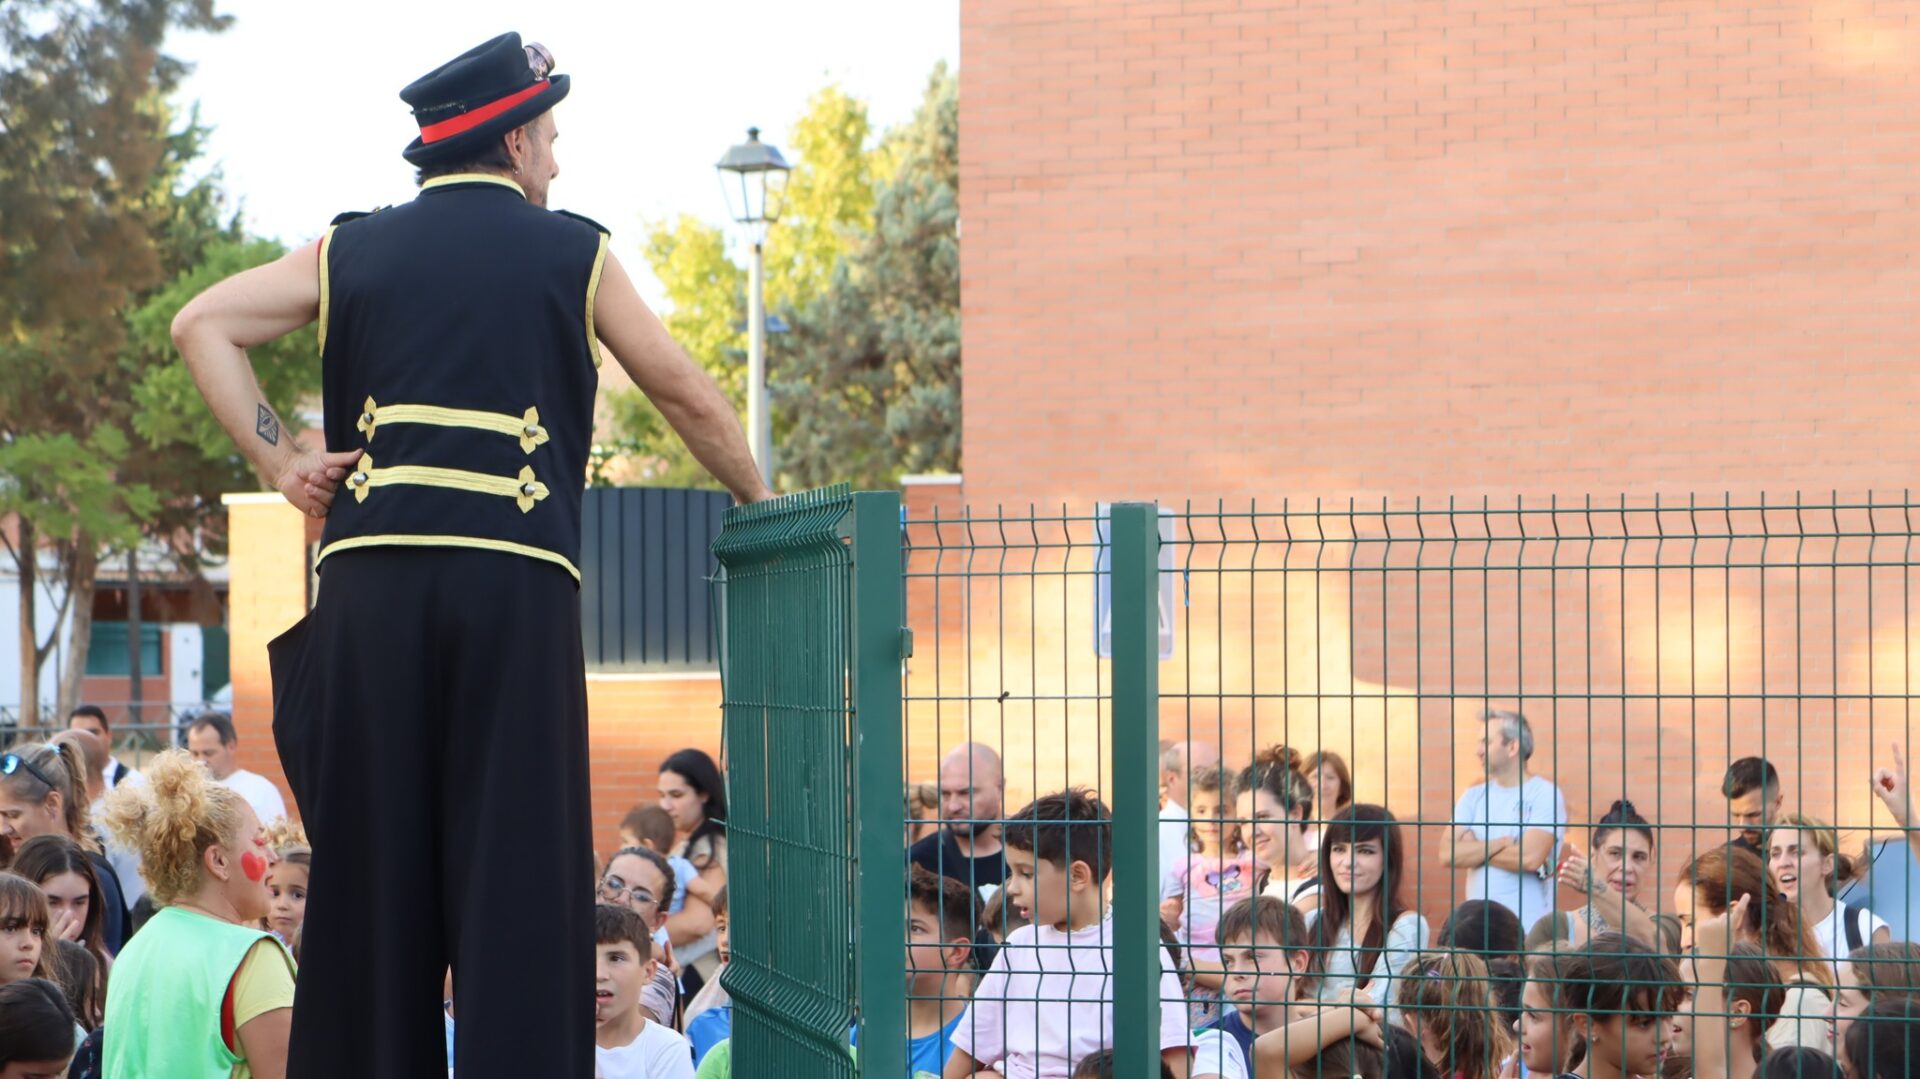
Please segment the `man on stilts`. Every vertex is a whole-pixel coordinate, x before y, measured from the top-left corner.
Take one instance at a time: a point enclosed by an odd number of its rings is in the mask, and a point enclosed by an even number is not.
[[[270,646],[277,746],[315,850],[288,1069],[291,1079],[424,1076],[444,1070],[441,978],[453,967],[461,1078],[593,1075],[593,872],[578,578],[581,507],[602,341],[705,466],[743,502],[767,497],[731,406],[647,309],[593,221],[544,208],[555,165],[553,108],[570,90],[548,51],[507,34],[475,48],[403,89],[422,131],[403,156],[422,171],[420,196],[397,208],[338,218],[318,242],[209,288],[177,317],[173,335],[211,409],[252,462],[298,508],[325,521],[315,610]],[[323,369],[325,451],[296,446],[260,393],[244,350],[316,321]]]

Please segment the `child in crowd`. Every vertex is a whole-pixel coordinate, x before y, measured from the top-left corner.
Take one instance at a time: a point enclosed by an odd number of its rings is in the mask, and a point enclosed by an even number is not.
[[[56,961],[52,965],[59,976],[59,982],[81,1030],[90,1031],[100,1025],[104,1007],[103,977],[102,970],[93,952],[80,942],[58,939],[55,943]]]
[[[1002,831],[1007,867],[1006,898],[1034,923],[1010,933],[952,1035],[955,1048],[945,1067],[944,1079],[969,1079],[986,1070],[991,1079],[1068,1079],[1081,1059],[1113,1043],[1112,979],[1114,928],[1105,907],[1104,892],[1110,869],[1111,818],[1104,804],[1082,789],[1073,788],[1040,798],[1012,815]],[[1171,960],[1162,948],[1159,1047],[1175,1076],[1186,1077],[1190,1036],[1179,984]]]
[[[1823,1051],[1796,1046],[1781,1050],[1771,1050],[1757,1067],[1756,1073],[1757,1079],[1831,1079],[1839,1073],[1839,1065],[1833,1056]]]
[[[601,903],[593,911],[596,935],[595,1052],[595,1079],[693,1079],[691,1050],[683,1037],[670,1028],[651,1021],[640,1005],[641,990],[653,980],[652,933],[639,914],[627,907]]]
[[[1753,1079],[1766,1046],[1766,1033],[1776,1020],[1786,990],[1757,945],[1742,942],[1733,944],[1725,966],[1726,980],[1722,998],[1730,1015],[1713,1017],[1708,1027],[1728,1040],[1723,1053],[1727,1069],[1727,1079]],[[1680,1003],[1668,1021],[1664,1053],[1692,1058],[1697,1001],[1694,987],[1699,976],[1694,957],[1682,958],[1678,968],[1683,988]]]
[[[1472,952],[1455,951],[1422,958],[1406,970],[1396,995],[1401,1023],[1418,1040],[1428,1061],[1455,1079],[1495,1079],[1512,1051],[1511,1038],[1493,1002],[1489,971],[1484,961]]]
[[[716,1044],[730,1037],[732,1012],[730,996],[722,985],[722,978],[717,975],[702,986],[685,1008],[683,1014],[683,1028],[692,1047],[695,1065],[699,1064]],[[718,956],[722,973],[730,961],[730,937],[726,887],[722,886],[715,894],[714,905]]]
[[[1675,965],[1636,938],[1611,931],[1592,937],[1585,949],[1563,956],[1550,1004],[1566,1018],[1573,1032],[1584,1039],[1587,1051],[1577,1073],[1583,1079],[1627,1079],[1658,1074],[1661,1063],[1661,1044],[1667,1016],[1675,1011],[1683,992]]]
[[[1256,1036],[1282,1028],[1308,1010],[1300,1007],[1310,961],[1309,938],[1304,919],[1297,909],[1280,899],[1263,895],[1242,900],[1227,912],[1217,927],[1217,939],[1225,973],[1225,991],[1230,1007],[1204,1029],[1218,1031],[1235,1041],[1244,1059],[1252,1059]]]
[[[959,880],[934,874],[917,865],[911,865],[907,909],[909,939],[907,979],[908,1011],[908,1073],[911,1079],[939,1079],[953,1048],[953,1038],[973,987],[972,960],[977,915],[973,895]]]
[[[1379,1007],[1393,1000],[1391,980],[1426,946],[1429,932],[1428,922],[1405,901],[1405,843],[1396,817],[1383,806],[1355,803],[1328,824],[1320,848],[1321,901],[1308,924],[1314,932],[1314,973],[1319,976],[1318,995],[1328,1001],[1355,989]]]
[[[1084,1058],[1072,1073],[1072,1079],[1114,1079],[1115,1073],[1114,1055],[1112,1049],[1103,1049]],[[1161,1079],[1174,1079],[1174,1073],[1163,1060],[1161,1067]]]
[[[271,841],[279,861],[268,873],[267,882],[272,900],[265,926],[299,958],[298,942],[304,922],[312,860],[312,853],[301,825],[283,820],[270,829]]]
[[[983,929],[996,946],[1004,943],[1010,934],[1032,923],[1013,902],[1005,896],[1003,889],[995,888],[988,892],[983,902]]]
[[[623,847],[647,847],[666,859],[671,871],[674,884],[673,894],[666,908],[668,915],[680,912],[684,907],[688,886],[699,877],[699,872],[688,859],[672,854],[677,837],[671,814],[657,804],[638,805],[628,813],[620,829]]]
[[[1774,967],[1786,989],[1777,1021],[1767,1032],[1767,1044],[1775,1049],[1793,1045],[1825,1050],[1831,1046],[1830,1031],[1832,967],[1800,919],[1797,908],[1774,891],[1761,857],[1736,844],[1705,851],[1683,868],[1674,893],[1674,908],[1683,926],[1683,945],[1695,945],[1691,929],[1695,923],[1726,914],[1741,896],[1752,900],[1734,926],[1735,940],[1757,944]]]
[[[1190,821],[1188,857],[1168,869],[1161,886],[1161,916],[1175,927],[1194,980],[1190,1021],[1199,1026],[1218,1014],[1222,976],[1214,929],[1227,908],[1255,891],[1255,865],[1253,856],[1242,841],[1238,825],[1228,826],[1223,819],[1235,796],[1233,775],[1221,767],[1203,767],[1192,770],[1188,792]]]
[[[601,902],[624,906],[637,914],[649,931],[654,946],[650,953],[657,961],[650,966],[650,982],[642,996],[641,1003],[657,1023],[673,1028],[678,1009],[680,990],[672,965],[672,951],[666,928],[666,898],[672,888],[673,874],[665,858],[651,849],[643,846],[622,848],[610,859],[600,885]]]
[[[1877,999],[1851,1023],[1841,1047],[1841,1056],[1848,1079],[1910,1079],[1920,1058],[1920,998],[1890,995]]]
[[[44,893],[30,881],[10,872],[0,871],[0,987],[32,977],[56,981],[51,971],[54,962],[49,907]]]
[[[1490,900],[1467,900],[1454,909],[1443,924],[1435,940],[1436,947],[1471,951],[1486,963],[1493,1000],[1505,1030],[1512,1032],[1520,1016],[1520,997],[1527,973],[1521,957],[1526,950],[1519,918],[1504,905]]]
[[[1840,882],[1852,875],[1852,861],[1839,853],[1837,832],[1820,819],[1792,812],[1778,818],[1766,836],[1768,869],[1786,897],[1796,905],[1799,922],[1810,928],[1814,940],[1826,957],[1840,959],[1871,943],[1883,943],[1891,939],[1891,928],[1869,909],[1851,906],[1835,898]]]
[[[37,977],[0,984],[0,1075],[12,1079],[59,1079],[66,1074],[75,1049],[74,1029],[75,1019],[61,990],[51,982]]]
[[[1584,1059],[1585,1043],[1574,1015],[1557,1009],[1557,1000],[1571,956],[1567,954],[1550,952],[1533,957],[1528,966],[1528,976],[1521,995],[1521,1015],[1517,1025],[1519,1074],[1528,1076],[1562,1077]]]
[[[1318,907],[1319,879],[1311,869],[1301,873],[1302,864],[1312,864],[1314,849],[1308,847],[1308,837],[1318,834],[1305,823],[1312,817],[1313,800],[1312,787],[1294,766],[1298,755],[1286,746],[1272,746],[1264,751],[1237,779],[1236,816],[1246,821],[1250,850],[1256,869],[1256,891],[1294,904],[1304,914]]]
[[[64,835],[44,834],[30,839],[20,847],[11,871],[37,885],[46,896],[51,920],[49,938],[81,943],[92,953],[96,964],[105,970],[111,959],[105,947],[104,922],[104,893],[100,887],[93,864],[79,844]]]
[[[1835,1045],[1841,1045],[1851,1020],[1863,1013],[1876,998],[1898,996],[1920,996],[1920,945],[1905,941],[1872,944],[1853,952],[1849,959],[1839,964],[1833,1013]]]

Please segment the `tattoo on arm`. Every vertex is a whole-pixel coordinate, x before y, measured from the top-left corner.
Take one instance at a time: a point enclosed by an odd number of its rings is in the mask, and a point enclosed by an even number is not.
[[[280,423],[271,411],[263,402],[257,405],[257,419],[256,430],[258,435],[270,445],[277,445],[280,433]]]

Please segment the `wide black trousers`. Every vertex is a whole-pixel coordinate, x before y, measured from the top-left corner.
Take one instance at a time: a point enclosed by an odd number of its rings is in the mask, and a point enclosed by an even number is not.
[[[452,966],[457,1019],[455,1056],[459,1079],[532,1076],[589,1079],[593,1075],[594,897],[584,675],[577,585],[562,568],[523,556],[462,548],[375,547],[336,553],[323,563],[316,606],[307,618],[271,644],[275,741],[314,849],[290,1051],[289,1079],[444,1076],[443,975]]]

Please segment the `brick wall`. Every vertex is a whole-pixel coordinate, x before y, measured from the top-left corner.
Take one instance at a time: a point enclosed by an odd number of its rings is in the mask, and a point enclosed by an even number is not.
[[[1545,497],[1899,492],[1912,484],[1920,271],[1920,0],[1845,3],[1499,0],[1416,3],[1241,0],[970,0],[962,5],[962,301],[967,350],[963,501],[979,509],[1139,498],[1276,509],[1281,501]],[[1311,750],[1328,737],[1364,746],[1362,783],[1407,815],[1443,816],[1474,774],[1472,696],[1525,705],[1543,724],[1540,768],[1565,778],[1576,821],[1592,820],[1621,792],[1674,821],[1724,812],[1717,781],[1728,757],[1766,748],[1809,811],[1860,826],[1875,820],[1864,772],[1912,722],[1907,710],[1793,696],[1861,692],[1874,656],[1873,691],[1894,696],[1916,660],[1899,641],[1917,616],[1893,575],[1870,612],[1858,584],[1780,572],[1705,584],[1699,625],[1674,603],[1686,586],[1602,583],[1615,608],[1543,617],[1539,599],[1494,593],[1488,634],[1466,598],[1453,636],[1426,588],[1425,677],[1413,677],[1411,589],[1383,599],[1360,575],[1326,580],[1305,615],[1261,583],[1198,580],[1190,628],[1205,636],[1221,611],[1225,635],[1162,665],[1162,692],[1213,695],[1164,701],[1162,734],[1202,733],[1241,760],[1269,740]],[[1019,707],[1024,685],[1064,696],[1102,683],[1083,624],[1090,596],[1044,581],[1037,596],[975,594],[965,616],[957,581],[940,614],[945,685],[1013,694],[971,712],[1028,778],[1098,775],[1079,748],[1099,745],[1103,720],[1091,706]],[[1567,635],[1554,651],[1552,627],[1573,619],[1600,642],[1591,668]],[[1254,685],[1326,694],[1294,703],[1232,699]],[[1677,832],[1662,840],[1665,884],[1696,840]],[[934,588],[921,585],[919,616],[930,620]],[[1283,665],[1279,626],[1295,630]]]
[[[1441,4],[1357,0],[968,0],[962,7],[961,170],[967,493],[974,505],[1127,497],[1244,497],[1900,489],[1914,479],[1908,418],[1920,401],[1908,361],[1920,339],[1911,301],[1920,280],[1920,107],[1920,3],[1470,0]]]

